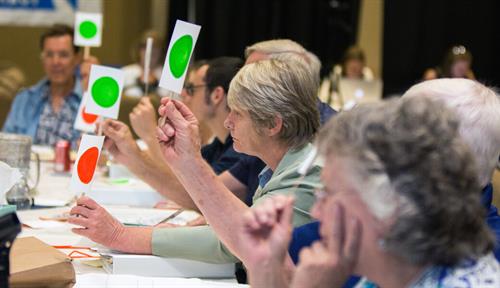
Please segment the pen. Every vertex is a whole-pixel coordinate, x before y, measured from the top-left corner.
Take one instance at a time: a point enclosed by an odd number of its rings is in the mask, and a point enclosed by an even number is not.
[[[185,209],[181,208],[179,209],[175,212],[164,219],[155,225],[161,224],[173,219],[184,211],[184,210]]]

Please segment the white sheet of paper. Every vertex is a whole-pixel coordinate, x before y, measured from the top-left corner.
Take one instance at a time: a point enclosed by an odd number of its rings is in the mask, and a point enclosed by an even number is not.
[[[179,20],[177,20],[169,45],[168,50],[164,64],[162,74],[159,84],[160,88],[161,87],[179,94],[181,93],[183,87],[187,69],[200,31],[201,26],[193,24]],[[173,47],[176,42],[185,35],[189,35],[192,39],[192,45],[190,53],[187,57],[187,61],[183,73],[177,77],[172,73],[172,69],[176,69],[170,66],[170,58],[176,54],[175,52],[172,54]]]
[[[70,186],[70,190],[76,195],[80,195],[82,193],[87,193],[90,191],[92,183],[95,177],[95,171],[104,140],[104,136],[97,136],[84,134],[82,138],[75,163],[73,168]],[[98,149],[97,158],[94,166],[91,165],[89,166],[87,161],[92,155],[91,151],[95,151],[94,147]],[[79,176],[79,172],[84,172]],[[84,173],[87,177],[83,176]],[[92,164],[93,162],[89,163]]]
[[[73,288],[108,287],[119,288],[128,287],[139,287],[158,288],[163,287],[178,288],[182,287],[199,288],[211,288],[220,287],[224,288],[235,287],[248,287],[250,286],[234,283],[218,282],[193,278],[188,279],[184,278],[171,278],[149,277],[144,277],[132,275],[114,275],[91,273],[86,274],[77,274],[76,277],[77,282]]]
[[[89,96],[87,99],[86,112],[89,113],[103,116],[108,118],[117,119],[118,117],[119,110],[124,82],[124,75],[122,70],[99,65],[92,65],[90,71],[88,91],[87,92]],[[118,91],[117,97],[115,101],[108,101],[105,99],[111,99],[107,93],[101,93],[107,90],[101,90],[98,88],[105,88],[110,86],[99,85],[110,81],[102,82],[105,80],[110,80],[111,77],[118,85]],[[115,103],[111,106],[103,106],[95,101],[100,99],[107,103]],[[114,93],[117,91],[112,89]]]
[[[96,130],[96,124],[98,120],[98,116],[93,122],[89,121],[89,115],[86,116],[87,118],[84,117],[84,109],[86,110],[87,101],[90,96],[89,96],[88,92],[85,92],[82,98],[82,100],[79,107],[78,113],[75,119],[74,128],[80,131],[91,133],[94,133]]]
[[[153,226],[157,224],[169,216],[176,212],[176,210],[168,209],[170,210],[162,209],[147,208],[131,207],[122,207],[110,205],[103,205],[110,214],[119,221],[124,224],[134,225],[149,226]],[[187,223],[186,218],[182,213],[173,219],[178,218],[185,221],[183,224]],[[190,215],[194,215],[192,214],[182,212],[189,217],[190,217],[197,218]]]
[[[44,229],[59,228],[63,228],[67,227],[66,223],[61,222],[57,221],[41,220],[29,220],[21,222],[23,223],[23,224],[28,226],[33,229]]]
[[[97,47],[101,46],[102,30],[102,14],[98,13],[93,13],[77,12],[75,16],[74,35],[74,44],[77,46],[82,46]],[[94,35],[94,32],[91,38],[87,33],[87,37],[83,36],[80,28],[82,23],[87,22],[85,21],[90,21],[83,25],[95,25],[96,30]],[[87,24],[91,22],[93,24]]]

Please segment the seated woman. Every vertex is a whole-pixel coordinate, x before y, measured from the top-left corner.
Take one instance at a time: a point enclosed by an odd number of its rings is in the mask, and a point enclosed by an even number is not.
[[[492,253],[493,236],[482,217],[484,211],[480,202],[480,188],[473,156],[459,134],[457,117],[441,103],[421,96],[357,107],[336,117],[321,130],[318,137],[319,150],[326,162],[321,176],[325,190],[318,193],[313,215],[320,220],[321,240],[301,251],[297,268],[293,271],[285,265],[291,227],[289,223],[293,199],[282,197],[272,199],[247,213],[244,229],[240,230],[240,245],[248,247],[241,258],[248,269],[252,287],[341,287],[350,274],[361,275],[381,287],[500,287],[500,268]],[[374,287],[362,283],[357,287]]]
[[[426,70],[423,76],[423,80],[428,80],[440,78],[465,78],[473,80],[476,78],[471,68],[472,62],[472,54],[462,45],[458,45],[450,48],[447,52],[440,67],[432,68]]]
[[[236,151],[258,157],[267,165],[259,176],[259,185],[253,197],[254,205],[273,195],[293,195],[297,198],[293,211],[293,226],[299,226],[311,221],[310,209],[314,201],[314,190],[319,187],[320,164],[314,164],[306,173],[299,174],[298,169],[306,160],[313,149],[311,142],[319,126],[319,115],[316,96],[316,83],[308,67],[302,62],[291,60],[287,62],[271,59],[245,65],[232,80],[228,92],[228,104],[230,112],[225,121],[225,127],[229,130],[234,141],[233,146]],[[181,102],[164,98],[159,112],[167,121],[158,128],[158,134],[165,160],[198,208],[202,212],[210,226],[168,228],[138,227],[125,227],[89,197],[81,197],[71,211],[71,215],[83,217],[70,217],[69,222],[85,228],[73,228],[74,232],[116,250],[132,253],[152,254],[171,257],[221,263],[237,262],[239,255],[245,253],[240,246],[237,233],[245,212],[250,208],[230,191],[201,157],[198,121],[192,112]]]
[[[334,66],[328,77],[322,81],[319,91],[319,97],[323,102],[327,103],[337,110],[342,110],[343,102],[340,98],[338,90],[339,82],[341,78],[352,79],[365,80],[369,81],[374,79],[373,73],[370,68],[366,66],[366,60],[364,51],[360,47],[354,46],[350,46],[344,53],[340,63]]]

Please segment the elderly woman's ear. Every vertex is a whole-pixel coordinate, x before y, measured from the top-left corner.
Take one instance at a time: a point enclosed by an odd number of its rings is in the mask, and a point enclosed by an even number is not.
[[[274,119],[274,126],[266,129],[268,131],[266,131],[268,136],[272,136],[279,135],[280,131],[281,132],[283,125],[283,119],[279,116],[275,116]]]

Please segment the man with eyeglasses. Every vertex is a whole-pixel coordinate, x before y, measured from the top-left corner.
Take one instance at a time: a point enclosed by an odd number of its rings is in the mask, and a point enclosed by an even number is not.
[[[68,140],[74,145],[79,136],[79,132],[73,129],[73,125],[82,96],[82,91],[79,76],[75,74],[80,58],[77,47],[73,45],[73,29],[65,25],[55,24],[40,37],[41,59],[43,68],[46,76],[35,85],[20,92],[15,98],[3,128],[3,132],[28,135],[32,137],[34,144],[53,146],[59,140]]]
[[[243,65],[243,61],[239,58],[231,57],[219,57],[206,62],[198,62],[192,65],[187,76],[186,84],[181,94],[182,100],[192,111],[195,117],[201,122],[205,122],[215,136],[212,142],[202,147],[201,154],[205,160],[211,167],[214,172],[218,175],[230,168],[242,158],[250,156],[236,152],[233,147],[233,140],[229,132],[224,126],[224,121],[230,111],[227,105],[227,92],[229,88],[229,84],[234,76]],[[107,138],[104,145],[116,161],[124,165],[133,173],[152,187],[161,194],[185,208],[197,210],[197,207],[166,163],[160,159],[161,155],[155,158],[141,152],[133,139],[129,128],[123,122],[109,119],[103,123],[102,131]],[[202,220],[191,223],[195,225],[203,224]],[[158,142],[150,144],[159,146]]]
[[[219,174],[226,170],[239,160],[241,154],[234,151],[233,147],[233,140],[228,131],[224,125],[225,120],[230,111],[226,102],[226,94],[229,89],[229,84],[235,74],[243,65],[243,61],[235,57],[220,57],[212,60],[201,66],[197,69],[192,69],[181,94],[182,100],[192,111],[198,120],[204,122],[215,136],[213,141],[209,144],[204,146],[201,151],[203,157],[211,166],[214,171]]]

